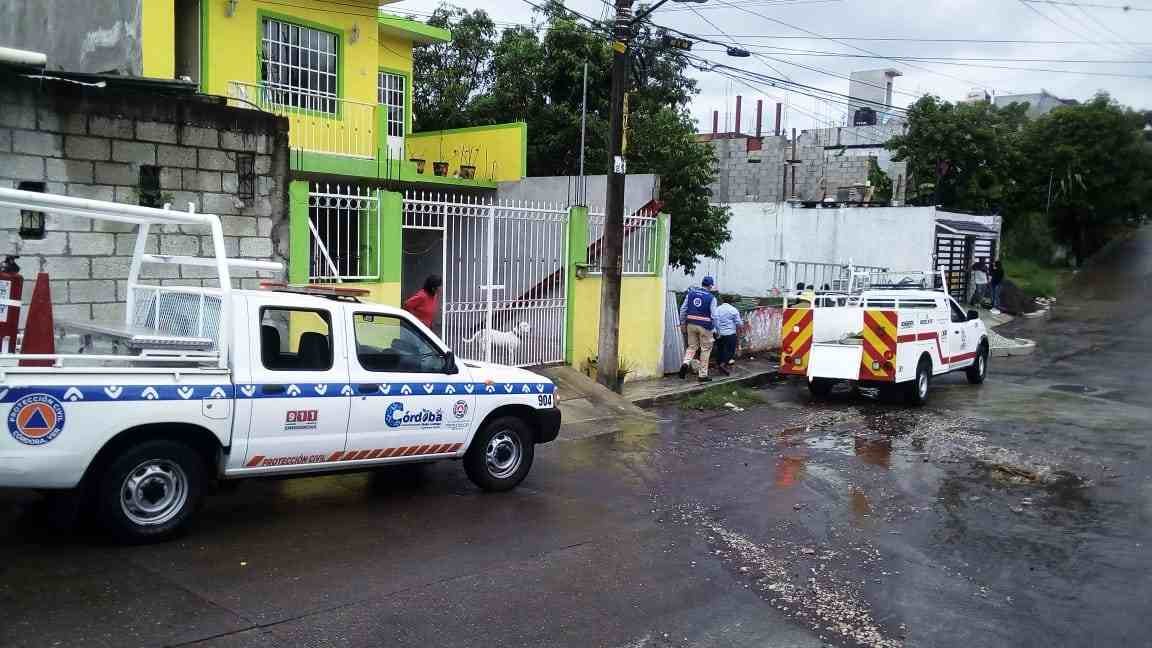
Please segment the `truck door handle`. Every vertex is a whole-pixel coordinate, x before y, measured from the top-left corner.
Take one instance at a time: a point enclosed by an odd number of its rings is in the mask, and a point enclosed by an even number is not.
[[[286,393],[286,385],[266,384],[261,387],[261,392],[264,394],[281,394]]]
[[[371,383],[372,384],[367,383],[363,384],[358,384],[357,389],[362,393],[370,393],[379,391],[379,384]]]

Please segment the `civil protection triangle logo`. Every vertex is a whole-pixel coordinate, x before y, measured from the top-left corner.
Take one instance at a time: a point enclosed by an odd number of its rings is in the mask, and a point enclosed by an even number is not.
[[[30,394],[16,401],[12,406],[7,418],[8,429],[13,438],[24,445],[42,445],[50,442],[60,435],[65,425],[65,414],[63,406],[59,400],[49,394]]]

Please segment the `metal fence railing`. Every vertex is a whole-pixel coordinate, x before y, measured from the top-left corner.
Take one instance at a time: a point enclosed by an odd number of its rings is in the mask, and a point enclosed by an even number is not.
[[[259,109],[287,118],[290,124],[289,133],[290,147],[295,151],[332,154],[363,158],[376,158],[377,105],[338,97],[328,94],[273,84],[230,81],[228,85],[228,104],[237,107]]]
[[[660,255],[658,229],[658,219],[655,213],[644,211],[624,218],[623,256],[622,271],[624,275],[642,275],[658,273],[657,262]],[[600,273],[604,255],[603,243],[605,220],[605,214],[601,212],[590,212],[588,216],[587,240],[588,248],[588,271],[593,274]]]
[[[829,290],[842,291],[847,290],[852,269],[858,272],[885,272],[886,268],[867,266],[854,266],[850,264],[828,263],[774,259],[768,259],[769,271],[767,288],[782,293],[793,291],[800,287],[806,288],[811,285],[814,290]]]
[[[380,273],[381,230],[379,197],[376,190],[366,187],[314,183],[309,193],[309,220],[310,240],[309,281],[336,281],[377,279]]]

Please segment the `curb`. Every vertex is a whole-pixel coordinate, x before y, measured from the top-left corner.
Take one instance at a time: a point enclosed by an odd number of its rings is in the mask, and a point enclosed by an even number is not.
[[[683,390],[655,396],[643,397],[630,401],[638,407],[650,407],[654,405],[670,403],[717,386],[736,385],[760,385],[775,381],[781,377],[778,369],[772,369],[744,376],[715,380],[709,383],[697,383],[685,386]]]
[[[1034,341],[1022,338],[1015,338],[1014,341],[1019,344],[1004,346],[993,346],[990,354],[994,357],[1004,357],[1028,355],[1035,351],[1036,345]]]

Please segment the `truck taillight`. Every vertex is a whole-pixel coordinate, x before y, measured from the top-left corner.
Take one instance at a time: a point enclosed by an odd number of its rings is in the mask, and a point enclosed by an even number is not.
[[[790,354],[793,352],[793,348],[789,345],[784,348],[785,355],[786,354]]]
[[[880,368],[880,363],[876,361],[872,361],[872,369],[877,372]]]
[[[793,358],[793,363],[796,365],[801,365],[803,360],[801,356],[797,356]]]
[[[885,351],[883,355],[886,360],[890,360],[893,359],[894,355],[889,349],[888,351]],[[884,364],[888,364],[890,363],[886,363]]]

